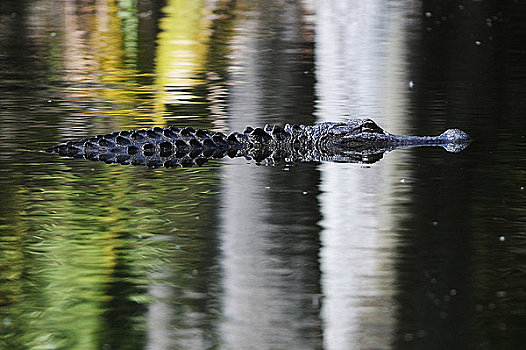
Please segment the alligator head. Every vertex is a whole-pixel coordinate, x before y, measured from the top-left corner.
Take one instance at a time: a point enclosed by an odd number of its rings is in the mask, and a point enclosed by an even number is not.
[[[440,135],[436,136],[408,136],[391,134],[387,132],[370,119],[352,119],[347,122],[328,122],[317,124],[318,130],[317,146],[321,149],[333,153],[354,153],[359,152],[363,154],[372,154],[389,151],[394,149],[418,146],[440,146],[450,152],[458,152],[466,148],[470,142],[470,138],[464,131],[457,129],[449,129]]]

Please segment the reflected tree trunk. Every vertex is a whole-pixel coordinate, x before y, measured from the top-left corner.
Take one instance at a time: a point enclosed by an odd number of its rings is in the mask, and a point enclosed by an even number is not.
[[[410,177],[412,172],[394,167],[394,158],[410,157],[406,152],[386,155],[392,161],[376,164],[369,169],[331,164],[321,164],[321,198],[322,227],[320,260],[322,275],[324,341],[325,349],[389,348],[395,339],[397,302],[394,298],[396,291],[396,248],[399,244],[396,230],[399,218],[408,214],[399,212],[395,215],[386,208],[398,207],[409,200],[409,192],[397,192],[397,178]],[[367,2],[345,1],[333,1],[316,7],[316,69],[318,104],[317,115],[320,120],[341,120],[352,117],[370,117],[386,128],[402,133],[407,132],[409,81],[405,51],[406,39],[411,30],[413,9],[402,2],[372,1]]]
[[[243,160],[237,159],[223,169],[221,197],[222,208],[221,219],[221,237],[223,281],[223,313],[225,317],[221,327],[226,348],[258,348],[321,349],[321,325],[319,315],[319,271],[317,257],[319,232],[316,223],[319,219],[317,200],[318,173],[314,165],[295,176],[280,167],[269,168],[243,165]],[[312,123],[314,100],[312,66],[312,37],[310,16],[300,4],[283,1],[247,2],[249,7],[236,27],[231,61],[228,130],[242,130],[247,125],[261,126],[267,123]]]

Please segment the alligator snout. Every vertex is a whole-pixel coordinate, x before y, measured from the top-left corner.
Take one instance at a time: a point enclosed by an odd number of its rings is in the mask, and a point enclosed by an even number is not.
[[[440,146],[449,152],[457,153],[463,150],[468,146],[471,141],[471,139],[468,134],[461,130],[457,129],[448,129],[436,138],[440,141]]]
[[[439,138],[444,142],[451,143],[469,143],[471,140],[468,134],[461,130],[457,129],[448,129],[440,135],[439,134]]]

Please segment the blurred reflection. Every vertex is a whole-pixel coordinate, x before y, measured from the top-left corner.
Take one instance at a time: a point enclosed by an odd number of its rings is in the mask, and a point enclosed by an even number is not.
[[[297,172],[283,173],[282,167],[270,168],[244,165],[245,160],[235,159],[222,168],[221,215],[222,282],[223,292],[222,298],[224,319],[220,327],[225,348],[240,349],[321,349],[321,325],[319,317],[319,275],[317,259],[319,229],[316,224],[318,219],[316,198],[318,175],[313,166],[309,165]],[[242,129],[247,125],[261,125],[267,122],[312,122],[313,95],[312,86],[312,34],[305,25],[311,17],[299,3],[282,1],[261,2],[248,2],[242,16],[237,24],[232,42],[228,130]]]
[[[0,250],[2,274],[0,281],[1,323],[0,348],[18,349],[22,345],[37,348],[75,349],[130,348],[175,344],[173,330],[178,328],[177,344],[211,344],[216,343],[212,320],[217,314],[214,285],[218,285],[215,269],[216,244],[210,234],[210,227],[214,227],[212,199],[215,181],[214,166],[169,173],[161,171],[124,169],[47,159],[37,152],[25,152],[21,147],[38,148],[38,141],[50,141],[57,130],[68,138],[140,124],[141,118],[148,116],[146,122],[151,123],[154,85],[146,72],[152,72],[153,60],[147,68],[137,47],[148,45],[141,41],[151,37],[146,30],[158,30],[149,21],[156,18],[157,3],[133,2],[120,1],[66,2],[37,1],[25,6],[14,6],[7,22],[0,21],[0,26],[9,28],[0,35],[0,46],[15,49],[7,61],[0,59],[3,87],[10,92],[9,98],[2,102],[0,135],[10,136],[10,142],[3,136],[0,151],[3,175],[0,184],[4,198],[1,202],[0,231]],[[12,37],[18,26],[30,31],[15,41]],[[29,52],[20,63],[15,63],[25,49]],[[55,22],[64,18],[64,29]],[[201,106],[201,114],[207,114],[207,106]],[[7,79],[11,66],[16,73]]]
[[[138,17],[139,8],[132,2],[121,2],[110,0],[105,0],[94,3],[86,3],[64,2],[64,30],[62,34],[64,49],[64,79],[67,83],[67,88],[63,90],[67,95],[65,104],[69,107],[76,106],[74,113],[67,117],[71,127],[89,123],[84,127],[93,130],[93,123],[106,122],[101,118],[95,118],[100,115],[117,116],[111,121],[120,120],[119,126],[131,126],[129,119],[150,119],[153,112],[151,99],[155,90],[150,77],[138,69],[152,69],[139,65],[140,54],[137,49],[139,37],[139,25],[145,25],[149,18]]]
[[[140,126],[164,126],[170,118],[182,117],[188,118],[202,115],[206,107],[202,93],[195,94],[207,82],[202,79],[207,57],[207,46],[214,6],[205,6],[205,1],[191,1],[177,0],[167,1],[158,24],[160,31],[154,45],[149,43],[148,51],[156,54],[145,65],[145,41],[154,39],[145,33],[143,29],[158,18],[160,10],[153,1],[146,8],[143,2],[104,0],[93,3],[63,2],[65,27],[63,33],[64,54],[63,58],[67,100],[64,104],[73,111],[66,119],[64,126],[74,127],[85,136],[88,132],[92,134],[99,130],[109,131],[118,128],[130,128]],[[199,104],[198,108],[188,109],[187,104]],[[72,128],[65,128],[64,132],[72,136]],[[99,118],[105,115],[112,118]],[[106,125],[110,120],[113,125]]]
[[[392,232],[403,213],[394,216],[389,208],[409,200],[407,193],[394,195],[394,186],[401,173],[395,166],[408,154],[396,152],[387,156],[391,162],[381,163],[369,169],[323,163],[320,168],[322,181],[320,203],[323,216],[321,237],[322,247],[320,254],[324,300],[323,314],[324,326],[324,341],[326,349],[358,349],[365,348],[388,349],[394,340],[396,303],[393,299],[396,290],[395,267],[397,239]],[[407,116],[406,98],[407,74],[404,65],[404,39],[407,34],[411,9],[401,2],[374,1],[370,2],[334,1],[316,7],[316,68],[318,103],[317,116],[322,120],[343,120],[350,117],[372,117],[378,119],[378,123],[396,132],[406,130]],[[390,95],[383,95],[388,90]]]
[[[192,91],[196,85],[203,85],[204,81],[197,78],[203,73],[205,63],[207,47],[207,41],[210,31],[212,7],[206,7],[206,1],[202,0],[185,1],[177,0],[169,0],[163,11],[166,15],[161,20],[159,26],[162,31],[159,34],[158,41],[156,69],[156,84],[159,89],[156,101],[156,113],[164,115],[166,105],[173,105],[184,106],[185,104],[200,103],[199,96],[195,96]],[[193,115],[182,115],[178,112],[176,117],[193,117]]]
[[[210,317],[214,317],[213,285],[219,284],[213,267],[217,244],[207,229],[213,225],[210,184],[214,183],[214,168],[184,169],[176,173],[154,172],[136,172],[133,168],[89,169],[78,163],[74,172],[66,168],[45,179],[33,180],[39,168],[26,168],[23,191],[16,206],[24,209],[13,223],[2,219],[0,234],[3,273],[0,282],[1,319],[4,325],[3,332],[12,335],[2,340],[5,348],[17,348],[15,344],[70,349],[100,348],[105,344],[115,347],[134,347],[147,341],[154,346],[164,343],[174,344],[173,331],[178,328],[178,345],[188,340],[214,338]],[[202,305],[202,299],[207,299],[207,307]],[[169,330],[163,339],[162,329]]]

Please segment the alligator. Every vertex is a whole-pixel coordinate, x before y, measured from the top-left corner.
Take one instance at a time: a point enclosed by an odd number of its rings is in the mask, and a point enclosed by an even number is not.
[[[249,126],[242,132],[234,132],[228,135],[219,132],[188,127],[181,128],[173,126],[115,132],[74,141],[70,141],[53,146],[45,151],[72,158],[81,158],[112,163],[139,165],[151,167],[177,167],[200,166],[210,159],[228,157],[242,157],[255,160],[258,164],[264,161],[273,163],[288,162],[317,162],[324,161],[354,163],[373,163],[381,159],[384,153],[396,149],[419,146],[440,146],[450,152],[459,152],[469,145],[470,139],[466,133],[458,129],[449,129],[438,136],[407,136],[391,134],[385,131],[371,119],[352,119],[345,122],[324,122],[308,126],[287,124],[283,128],[278,125],[253,128]]]

